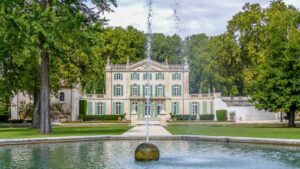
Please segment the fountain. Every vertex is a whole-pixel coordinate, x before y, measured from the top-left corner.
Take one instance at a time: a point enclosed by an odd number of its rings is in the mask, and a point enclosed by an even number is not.
[[[154,144],[150,143],[149,142],[149,127],[150,109],[150,90],[146,93],[146,108],[145,112],[146,122],[146,142],[141,144],[136,148],[135,153],[135,160],[138,161],[151,161],[155,160],[155,161],[159,160],[160,155],[159,150]],[[151,59],[151,55],[152,35],[152,29],[151,25],[152,13],[152,0],[148,0],[147,3],[148,8],[147,27],[147,57],[148,61],[146,66],[147,76],[148,77],[148,74],[150,70],[150,66],[149,62]],[[149,77],[148,79],[147,77],[146,89],[150,89],[150,84]]]

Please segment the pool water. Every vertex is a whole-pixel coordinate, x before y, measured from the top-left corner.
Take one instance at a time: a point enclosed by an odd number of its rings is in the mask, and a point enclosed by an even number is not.
[[[292,169],[300,168],[300,147],[275,146],[265,145],[243,144],[216,142],[194,141],[153,141],[159,148],[161,153],[161,157],[159,161],[149,162],[136,162],[134,159],[134,153],[135,149],[142,141],[128,141],[121,140],[119,141],[96,141],[57,143],[32,144],[26,145],[0,146],[0,168],[3,169],[56,169],[72,169],[76,168],[83,169],[91,168],[108,169],[146,169],[150,168],[159,169],[177,168],[188,169],[198,168],[205,169]]]

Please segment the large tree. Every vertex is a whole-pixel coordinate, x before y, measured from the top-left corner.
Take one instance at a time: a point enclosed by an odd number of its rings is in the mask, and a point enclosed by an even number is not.
[[[17,48],[22,48],[21,52],[15,54],[16,57],[20,58],[37,60],[39,64],[40,84],[40,93],[38,97],[40,97],[40,129],[41,133],[47,133],[51,132],[50,107],[50,76],[51,72],[55,72],[50,65],[54,64],[64,65],[64,62],[69,59],[69,63],[73,63],[60,68],[69,68],[74,72],[79,72],[80,65],[86,61],[81,60],[89,54],[89,49],[85,47],[92,43],[92,38],[88,32],[92,28],[97,27],[99,24],[100,14],[106,11],[111,11],[110,4],[116,5],[115,0],[92,0],[91,3],[97,7],[98,12],[93,8],[87,6],[84,0],[73,0],[69,1],[57,0],[36,0],[28,1],[18,0],[14,1],[4,0],[0,2],[1,10],[1,20],[6,23],[7,27],[3,31],[9,30],[10,28],[14,28],[15,32],[12,34],[16,35],[23,36],[23,41],[18,41],[19,43]],[[10,55],[6,55],[3,57],[10,57]],[[75,79],[74,77],[69,79]],[[56,78],[58,82],[60,80]]]

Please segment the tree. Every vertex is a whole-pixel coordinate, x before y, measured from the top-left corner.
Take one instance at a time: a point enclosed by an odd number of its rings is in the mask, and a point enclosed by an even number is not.
[[[300,42],[300,31],[299,27],[300,23],[300,12],[295,8],[291,6],[287,6],[281,1],[274,1],[265,11],[265,16],[264,20],[265,22],[266,41],[264,61],[256,67],[257,74],[253,77],[251,82],[249,82],[249,86],[251,97],[258,108],[273,111],[284,110],[287,114],[289,127],[295,127],[295,113],[300,110]]]
[[[19,47],[21,52],[15,55],[19,58],[24,57],[23,53],[28,54],[24,56],[34,56],[40,63],[40,107],[40,123],[41,133],[47,133],[51,132],[50,110],[49,106],[50,102],[50,76],[52,69],[50,69],[51,63],[67,58],[71,58],[72,62],[78,63],[82,55],[86,55],[88,48],[84,48],[90,43],[90,39],[92,39],[87,32],[90,28],[99,25],[97,22],[100,14],[106,11],[111,11],[110,4],[116,5],[115,0],[94,0],[90,1],[98,8],[99,12],[96,12],[91,8],[84,4],[85,0],[59,1],[46,0],[20,1],[11,1],[5,0],[0,2],[1,8],[1,19],[6,23],[11,23],[4,31],[15,28],[13,34],[20,34],[24,37],[24,41],[20,41]],[[68,48],[70,47],[79,47],[79,52],[74,56],[69,56],[70,53],[70,49],[77,51],[77,48]],[[35,54],[39,53],[39,57]]]

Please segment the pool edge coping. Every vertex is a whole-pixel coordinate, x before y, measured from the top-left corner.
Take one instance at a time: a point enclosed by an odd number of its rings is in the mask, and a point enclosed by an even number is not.
[[[194,135],[174,135],[170,136],[150,136],[150,140],[182,140],[201,141],[205,141],[226,142],[241,143],[262,144],[283,145],[296,146],[300,146],[300,139],[286,139],[266,138],[244,137],[215,136]],[[56,137],[34,138],[9,139],[0,139],[0,146],[8,145],[29,144],[45,143],[68,142],[86,141],[103,140],[145,140],[145,136],[135,136],[113,135],[96,135],[94,136],[76,136]]]

